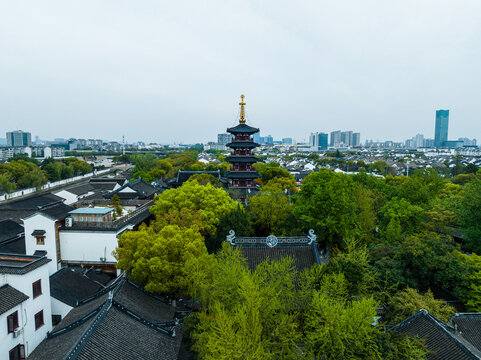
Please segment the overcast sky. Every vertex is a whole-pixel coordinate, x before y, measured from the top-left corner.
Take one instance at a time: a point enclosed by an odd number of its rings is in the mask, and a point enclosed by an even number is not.
[[[215,140],[217,134],[237,122],[239,95],[246,94],[248,123],[261,129],[261,135],[307,139],[311,131],[353,130],[361,132],[361,139],[390,139],[399,141],[423,132],[428,139],[434,136],[435,109],[450,109],[449,139],[481,137],[481,1],[445,0],[259,1],[148,1],[90,0],[74,1],[13,1],[0,1],[0,138],[9,130],[22,129],[47,140],[56,137],[100,138],[120,141],[124,134],[127,141],[182,142],[191,143]]]

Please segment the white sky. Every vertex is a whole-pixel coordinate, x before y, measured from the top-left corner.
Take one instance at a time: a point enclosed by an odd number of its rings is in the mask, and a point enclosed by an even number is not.
[[[449,139],[481,137],[481,0],[428,0],[238,1],[124,1],[114,0],[90,1],[6,0],[0,2],[0,137],[10,130],[23,129],[46,140],[56,137],[100,138],[120,141],[124,134],[127,141],[185,142],[190,143],[215,140],[217,134],[236,122],[240,93],[246,94],[249,124],[260,127],[263,135],[307,139],[311,131],[355,130],[361,132],[361,138],[402,140],[420,133],[433,138],[435,109],[451,109]]]

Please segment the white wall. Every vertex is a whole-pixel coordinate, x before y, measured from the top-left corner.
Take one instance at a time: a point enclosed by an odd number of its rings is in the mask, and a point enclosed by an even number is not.
[[[50,294],[49,271],[48,265],[46,264],[23,275],[3,274],[0,275],[0,286],[6,283],[20,291],[29,297],[26,301],[22,303],[21,312],[19,310],[19,325],[23,330],[22,334],[13,340],[13,334],[8,334],[6,344],[4,345],[4,333],[8,332],[6,319],[0,325],[0,339],[3,339],[0,343],[0,359],[8,359],[8,351],[12,349],[17,344],[21,343],[25,345],[26,357],[34,350],[47,335],[47,332],[52,331],[51,309]],[[35,322],[34,315],[43,309],[44,325],[35,331]],[[36,280],[41,280],[41,284],[42,294],[34,299],[32,285]],[[4,357],[4,346],[8,346],[7,353],[7,357]],[[14,311],[13,309],[5,314],[5,318]]]
[[[9,310],[5,313],[0,315],[0,359],[9,359],[9,351],[18,345],[23,344],[23,340],[22,335],[14,339],[13,334],[8,334],[7,321],[8,316],[16,311],[18,312],[18,316],[19,326],[22,322],[22,315],[24,312],[23,310],[25,302]]]
[[[68,314],[73,307],[70,306],[58,300],[53,297],[49,297],[51,298],[51,311],[52,315],[61,315],[62,320],[67,314]]]
[[[25,237],[26,251],[26,255],[33,255],[38,250],[47,251],[47,258],[52,260],[49,264],[49,271],[50,275],[56,272],[59,268],[57,256],[57,246],[55,236],[55,221],[42,214],[36,214],[24,220]],[[38,245],[35,237],[31,235],[34,230],[42,230],[46,231],[45,236],[45,245]]]
[[[116,261],[112,254],[118,245],[117,234],[124,230],[124,229],[114,232],[88,230],[90,231],[62,230],[60,233],[60,243],[62,260],[67,262],[71,261],[76,262],[92,262],[99,263],[101,257],[106,257],[106,263],[115,263]],[[131,229],[132,225],[126,228]]]

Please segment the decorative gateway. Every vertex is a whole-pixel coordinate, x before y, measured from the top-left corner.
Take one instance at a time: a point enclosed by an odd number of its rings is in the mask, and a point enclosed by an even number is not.
[[[279,260],[287,256],[293,259],[296,270],[301,271],[316,264],[321,264],[327,262],[328,258],[328,252],[320,252],[316,236],[313,230],[310,229],[307,236],[279,237],[274,235],[270,235],[266,237],[236,237],[234,230],[230,230],[225,240],[233,247],[239,247],[242,254],[246,259],[250,269],[254,270],[259,264],[267,259],[275,260]]]

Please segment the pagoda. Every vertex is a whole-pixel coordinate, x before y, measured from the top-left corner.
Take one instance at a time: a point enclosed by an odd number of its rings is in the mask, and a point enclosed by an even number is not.
[[[227,175],[229,189],[239,189],[242,195],[255,194],[257,191],[257,185],[254,179],[259,178],[259,173],[251,166],[259,160],[253,155],[252,150],[261,145],[254,142],[252,136],[260,130],[246,124],[245,115],[245,104],[244,100],[245,96],[241,95],[239,124],[234,127],[226,129],[228,133],[232,134],[232,141],[225,145],[234,151],[225,160],[233,165]]]

